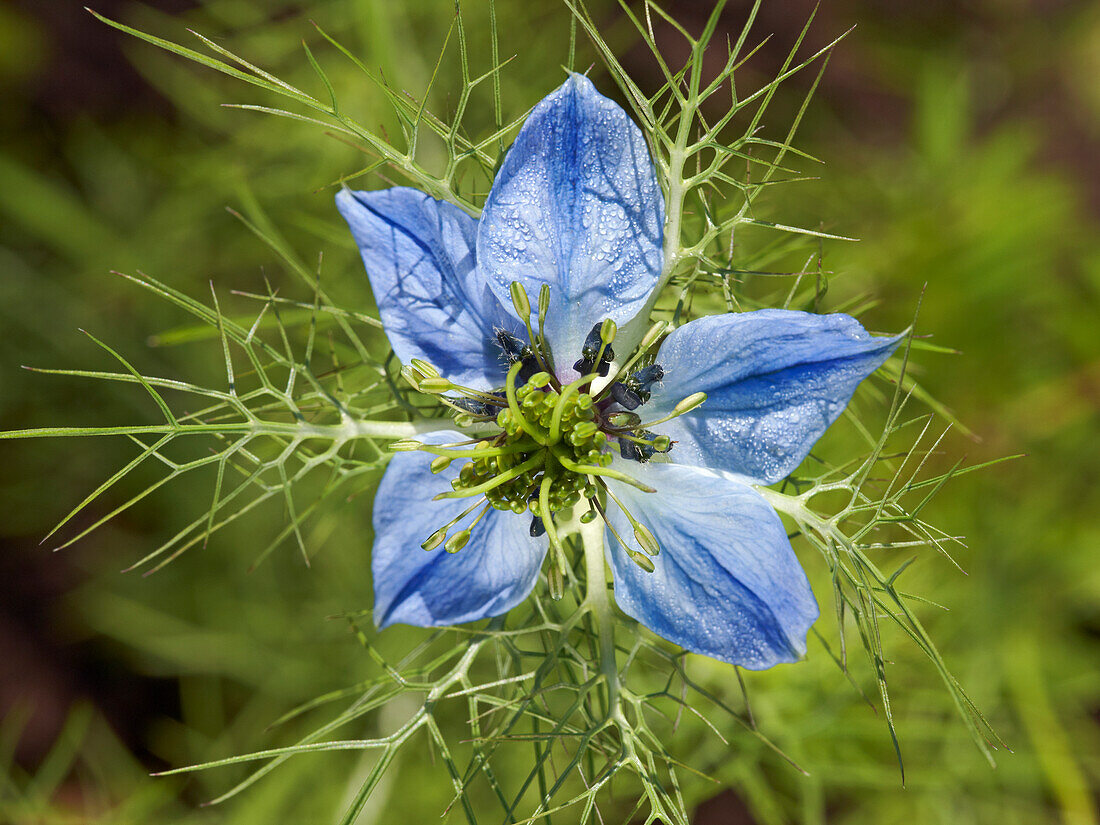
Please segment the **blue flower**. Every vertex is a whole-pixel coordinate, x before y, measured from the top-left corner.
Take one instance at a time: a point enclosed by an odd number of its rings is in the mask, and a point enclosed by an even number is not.
[[[433,626],[467,622],[503,613],[528,597],[566,514],[606,521],[606,551],[619,607],[661,636],[692,651],[757,670],[799,659],[819,610],[778,515],[752,485],[771,485],[791,473],[846,406],[858,384],[890,356],[900,339],[870,336],[853,317],[770,310],[705,317],[644,340],[640,353],[614,353],[614,331],[641,313],[662,275],[664,200],[642,133],[620,108],[576,74],[534,108],[502,164],[479,220],[411,188],[339,193],[336,201],[359,247],[390,343],[401,362],[426,361],[442,374],[431,386],[460,418],[482,422],[481,446],[459,431],[433,433],[419,451],[395,454],[380,484],[374,514],[373,576],[376,623]],[[538,295],[542,312],[524,297]]]

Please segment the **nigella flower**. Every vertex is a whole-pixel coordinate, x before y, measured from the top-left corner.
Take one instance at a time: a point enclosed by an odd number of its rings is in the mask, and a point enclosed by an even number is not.
[[[393,457],[380,484],[374,511],[372,564],[376,623],[430,626],[463,623],[503,613],[526,598],[565,525],[602,519],[618,607],[660,635],[688,649],[756,670],[799,659],[819,610],[779,517],[752,485],[770,485],[789,475],[843,410],[859,383],[883,363],[899,339],[870,336],[853,317],[770,310],[703,317],[670,331],[654,327],[634,352],[619,351],[614,332],[643,311],[662,274],[664,201],[643,136],[625,112],[576,74],[534,108],[498,171],[480,220],[411,188],[339,193],[336,200],[362,254],[388,339],[401,362],[421,365],[411,378],[455,409],[457,420],[479,424],[474,437],[457,431],[435,433]]]

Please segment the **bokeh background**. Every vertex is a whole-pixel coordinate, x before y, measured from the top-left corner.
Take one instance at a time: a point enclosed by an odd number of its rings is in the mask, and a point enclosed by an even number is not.
[[[867,292],[882,300],[866,317],[877,330],[906,327],[923,292],[919,330],[960,355],[921,355],[916,366],[923,382],[963,423],[943,443],[944,463],[963,453],[975,462],[1020,452],[1025,458],[956,480],[932,505],[931,521],[969,541],[958,555],[967,577],[931,554],[914,568],[922,590],[951,611],[922,611],[949,664],[1012,748],[992,770],[971,744],[928,667],[897,637],[890,673],[908,775],[903,790],[885,728],[830,665],[813,662],[762,676],[756,691],[772,736],[812,771],[808,779],[740,745],[706,756],[721,784],[695,789],[698,823],[1096,823],[1100,767],[1100,54],[1100,4],[1065,0],[823,0],[807,44],[812,49],[857,26],[835,51],[797,143],[827,163],[807,170],[822,177],[770,198],[767,218],[825,227],[863,240],[824,248],[837,295]],[[120,572],[207,505],[210,479],[173,485],[60,554],[38,542],[65,513],[130,456],[121,441],[0,442],[0,821],[118,823],[329,822],[363,768],[352,754],[300,758],[225,806],[198,808],[241,776],[234,770],[155,780],[147,772],[291,740],[297,727],[272,739],[264,728],[292,705],[370,674],[370,663],[341,624],[323,617],[368,603],[366,508],[355,501],[312,527],[308,542],[321,549],[307,574],[291,547],[249,573],[257,542],[282,526],[277,509],[195,550],[152,578]],[[364,164],[355,150],[310,127],[219,107],[221,102],[264,102],[248,90],[97,23],[75,0],[8,0],[0,15],[0,428],[152,421],[155,413],[139,391],[22,371],[20,365],[106,369],[104,357],[77,329],[88,328],[150,373],[218,383],[216,350],[171,333],[187,319],[108,273],[139,269],[202,298],[212,279],[222,293],[289,282],[267,251],[223,207],[265,216],[305,251],[325,250],[345,303],[368,302],[350,245],[339,230],[327,184]],[[192,27],[288,79],[316,87],[299,43],[319,43],[313,19],[400,87],[423,89],[451,19],[450,0],[265,0],[96,0],[97,11],[182,42]],[[519,53],[504,77],[504,109],[513,117],[558,83],[568,34],[566,11],[550,0],[498,0],[504,54]],[[448,797],[439,769],[411,754],[362,822],[429,821]],[[766,1],[755,31],[776,35],[742,74],[743,89],[771,78],[813,8],[806,0]],[[343,98],[370,123],[392,124],[378,94],[332,52],[317,50]],[[631,71],[654,79],[653,67],[609,3],[592,6]],[[475,61],[488,68],[482,2],[464,2]],[[773,126],[797,108],[809,75],[781,92]],[[700,28],[710,4],[685,0],[671,6],[688,28]],[[750,4],[733,0],[722,25],[737,32]],[[83,527],[123,500],[116,497],[78,520]]]

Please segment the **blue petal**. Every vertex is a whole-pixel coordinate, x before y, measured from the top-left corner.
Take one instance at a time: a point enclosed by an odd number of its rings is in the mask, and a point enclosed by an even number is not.
[[[458,624],[504,613],[525,599],[535,585],[548,545],[546,537],[532,538],[529,534],[530,520],[506,511],[489,510],[474,529],[467,545],[456,554],[448,554],[442,547],[426,552],[419,546],[429,536],[472,504],[472,498],[431,501],[433,495],[450,490],[450,480],[457,476],[461,461],[436,476],[429,470],[431,456],[414,452],[394,455],[378,487],[373,518],[375,536],[371,562],[374,587],[374,620],[380,629],[395,623],[429,626]],[[438,443],[464,440],[461,434],[446,431],[430,439]],[[477,510],[451,533],[471,524]]]
[[[335,196],[338,208],[349,225],[362,257],[387,336],[398,358],[405,364],[413,358],[426,359],[453,381],[485,390],[503,384],[503,368],[491,334],[495,325],[517,330],[519,325],[504,312],[477,272],[475,254],[477,221],[454,206],[410,188],[398,187],[365,193],[343,190]]]
[[[545,329],[560,375],[572,374],[569,366],[579,357],[584,338],[595,324],[608,317],[622,325],[641,309],[658,280],[662,264],[663,199],[643,135],[620,107],[597,92],[588,78],[575,74],[534,108],[510,149],[488,197],[480,224],[477,245],[479,262],[488,281],[501,303],[510,308],[509,285],[516,280],[525,285],[533,306],[543,283],[551,286],[551,305]]]
[[[620,608],[659,635],[687,649],[754,670],[765,669],[782,662],[794,662],[804,654],[807,631],[820,614],[805,575],[794,554],[781,521],[769,504],[753,488],[715,472],[667,464],[635,464],[617,467],[658,490],[648,494],[610,479],[607,485],[639,522],[650,528],[662,548],[652,560],[656,570],[648,573],[635,564],[608,530],[608,558],[614,575],[615,599]],[[632,528],[616,504],[608,502],[608,518],[624,541],[633,542]]]
[[[705,466],[742,475],[756,483],[771,484],[787,476],[800,464],[826,429],[839,417],[860,382],[877,369],[896,348],[902,337],[871,337],[855,319],[843,314],[819,315],[780,309],[702,317],[675,330],[663,343],[656,360],[664,369],[664,380],[655,386],[650,403],[644,409],[645,418],[652,420],[671,413],[677,402],[698,391],[707,392],[708,400],[694,411],[654,428],[676,441],[669,456],[674,463]]]

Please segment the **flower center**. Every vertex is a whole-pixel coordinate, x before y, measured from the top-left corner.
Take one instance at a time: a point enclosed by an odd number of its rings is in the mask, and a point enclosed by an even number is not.
[[[539,300],[539,335],[532,328],[526,295],[513,284],[513,297],[519,317],[524,318],[530,344],[501,329],[494,338],[509,366],[504,387],[491,393],[455,385],[427,363],[415,360],[401,372],[420,391],[434,394],[454,410],[458,427],[496,425],[496,433],[456,444],[437,446],[410,441],[390,445],[395,450],[419,449],[436,455],[430,468],[438,474],[460,458],[464,462],[449,491],[437,495],[436,499],[473,498],[475,503],[426,539],[421,546],[430,551],[442,544],[448,552],[458,552],[466,545],[473,529],[491,508],[531,516],[530,535],[548,534],[552,549],[551,584],[559,579],[565,562],[555,523],[572,519],[574,506],[584,506],[579,521],[588,523],[600,515],[612,530],[604,509],[612,503],[624,512],[644,553],[627,550],[643,568],[653,569],[649,557],[660,549],[649,530],[635,520],[605,483],[609,478],[652,493],[654,489],[612,466],[611,444],[617,443],[621,457],[641,462],[672,449],[671,440],[648,429],[700,405],[706,398],[701,392],[681,401],[672,414],[645,424],[635,410],[649,400],[652,385],[664,377],[663,369],[655,363],[630,371],[651,350],[666,329],[661,322],[652,328],[633,355],[597,391],[593,382],[612,373],[616,327],[609,318],[593,327],[573,368],[583,375],[564,386],[554,374],[554,358],[541,331],[548,301],[545,290]],[[449,531],[481,508],[470,524],[452,535]]]
[[[606,450],[608,438],[597,423],[598,412],[592,396],[573,385],[558,390],[551,385],[549,373],[539,371],[525,384],[506,394],[517,402],[499,410],[495,420],[501,431],[494,439],[479,442],[478,451],[463,467],[451,486],[456,492],[483,491],[487,501],[493,508],[523,514],[529,510],[533,514],[532,533],[539,536],[545,528],[543,519],[571,508],[583,498],[592,500],[598,489],[590,476],[571,467],[607,468],[613,458]]]

